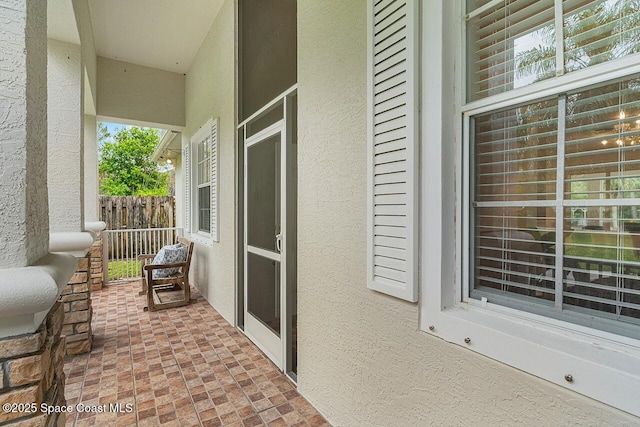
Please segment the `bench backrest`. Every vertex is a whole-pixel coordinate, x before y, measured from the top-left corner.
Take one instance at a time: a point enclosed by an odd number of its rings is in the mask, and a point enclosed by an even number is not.
[[[185,279],[188,283],[189,271],[190,265],[194,246],[194,242],[189,240],[189,239],[181,237],[179,237],[178,242],[188,247],[188,251],[185,265],[183,273]]]

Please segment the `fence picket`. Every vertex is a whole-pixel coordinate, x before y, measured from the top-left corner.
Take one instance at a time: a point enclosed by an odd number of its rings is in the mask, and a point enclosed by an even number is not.
[[[124,281],[137,280],[140,278],[141,270],[138,261],[138,255],[143,254],[155,254],[164,246],[175,243],[180,233],[177,228],[149,228],[145,229],[103,230],[103,248],[104,264],[108,273],[108,280],[126,280]]]
[[[108,230],[123,229],[170,228],[174,227],[175,222],[174,217],[175,201],[173,196],[99,196],[100,210],[100,220],[105,222]]]

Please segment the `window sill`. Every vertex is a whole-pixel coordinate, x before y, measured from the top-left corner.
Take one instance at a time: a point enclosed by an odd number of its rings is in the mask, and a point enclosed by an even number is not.
[[[423,309],[422,329],[428,333],[549,381],[638,416],[640,412],[636,394],[640,386],[640,341],[501,306],[481,301],[469,301],[444,310],[431,306]]]

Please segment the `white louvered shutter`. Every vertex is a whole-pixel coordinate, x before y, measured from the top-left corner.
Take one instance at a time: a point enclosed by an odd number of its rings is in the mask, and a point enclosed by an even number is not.
[[[190,146],[186,144],[183,148],[182,160],[184,172],[184,192],[185,196],[184,215],[184,231],[191,233],[191,194],[192,190],[191,185],[191,167]]]
[[[210,231],[212,240],[219,243],[218,228],[218,149],[218,128],[219,120],[217,117],[213,122],[211,126],[210,153]]]
[[[368,207],[367,211],[368,257],[367,272],[368,288],[413,302],[418,300],[418,80],[418,9],[417,0],[381,0],[368,2]]]

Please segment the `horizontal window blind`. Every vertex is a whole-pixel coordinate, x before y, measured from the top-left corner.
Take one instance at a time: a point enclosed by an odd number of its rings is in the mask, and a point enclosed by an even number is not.
[[[198,151],[197,182],[198,185],[206,184],[210,182],[210,143],[211,139],[208,134],[203,140],[198,143],[197,147]]]
[[[472,101],[505,92],[555,75],[555,45],[554,4],[553,0],[505,0],[487,9],[482,7],[484,2],[471,1],[467,26],[467,62],[468,100]],[[524,55],[534,46],[540,46],[540,52]],[[481,12],[474,14],[475,9]]]
[[[198,173],[197,177],[198,195],[198,231],[210,232],[210,145],[211,139],[210,134],[207,134],[202,141],[199,142],[197,146],[198,150],[198,160],[197,169]]]
[[[208,185],[204,187],[198,187],[198,217],[199,231],[210,232],[210,189]]]
[[[474,138],[476,190],[477,201],[482,202],[496,201],[547,200],[555,200],[556,184],[557,118],[558,113],[557,100],[554,99],[478,116],[474,118]]]
[[[417,200],[418,172],[418,98],[418,0],[379,0],[368,4],[368,208],[367,212],[368,244],[368,287],[393,296],[411,301],[417,301],[418,278],[417,261],[418,204]]]
[[[627,0],[598,0],[594,1],[574,0],[563,0],[564,52],[564,62],[566,71],[573,71],[632,54],[640,52],[640,9],[637,1]]]
[[[552,244],[549,240],[555,233],[555,216],[552,209],[544,207],[532,207],[528,208],[516,207],[483,207],[476,209],[475,220],[475,287],[493,289],[511,294],[525,295],[540,299],[553,300],[555,291],[554,267],[556,258],[551,250]]]
[[[477,0],[472,0],[468,2],[467,19],[467,101],[475,101],[553,77],[560,73],[571,72],[640,52],[640,9],[636,0],[562,0],[562,14],[556,21],[554,0],[508,0],[488,2]]]
[[[581,227],[569,208],[565,209],[565,219],[574,225],[564,233],[563,303],[566,307],[600,317],[632,323],[640,324],[640,226],[634,216],[633,211],[639,212],[640,200],[636,206],[592,206],[587,209],[587,224]]]
[[[640,325],[640,75],[561,95],[557,99],[541,101],[472,117],[473,185],[473,297],[486,296],[489,300],[508,299],[509,304],[528,311],[540,311],[591,326],[639,337],[640,330],[615,325]]]
[[[640,119],[640,79],[628,79],[623,81],[569,94],[567,98],[565,180],[568,184],[565,188],[565,197],[573,199],[611,199],[640,197]]]
[[[564,207],[565,227],[564,233],[563,304],[590,313],[596,311],[598,316],[634,323],[640,323],[640,209],[640,95],[640,79],[632,78],[568,94],[566,108],[566,150],[564,173],[565,178],[564,199],[572,201],[572,207]],[[620,199],[625,199],[622,205]]]

